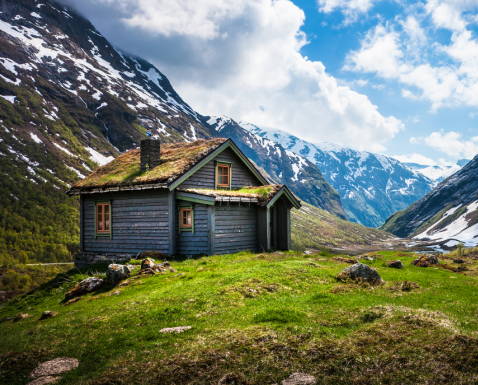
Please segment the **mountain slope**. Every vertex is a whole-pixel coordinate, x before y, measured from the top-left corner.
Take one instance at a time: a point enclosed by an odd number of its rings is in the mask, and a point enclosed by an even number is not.
[[[390,234],[377,229],[371,229],[355,223],[341,219],[327,211],[318,208],[303,202],[301,210],[292,210],[291,214],[292,220],[292,241],[295,249],[316,248],[344,249],[355,248],[370,248],[379,244],[384,248],[386,242],[391,242],[394,237]]]
[[[459,241],[472,245],[478,245],[478,155],[460,170],[445,180],[426,196],[403,211],[398,212],[388,219],[382,228],[387,231],[402,237],[411,236],[421,239],[426,239],[444,242],[452,240],[448,245],[452,245]]]
[[[249,130],[259,136],[275,141],[287,149],[303,156],[318,166],[326,181],[333,186],[339,194],[348,219],[370,227],[380,226],[392,213],[407,207],[431,190],[433,182],[424,176],[411,170],[396,159],[367,152],[363,152],[328,144],[316,145],[280,131],[266,130],[250,124],[242,124]]]
[[[341,218],[346,218],[341,205],[340,198],[335,190],[324,180],[318,167],[303,157],[285,149],[279,144],[250,132],[233,120],[225,117],[208,118],[208,123],[213,127],[217,136],[231,138],[238,144],[242,151],[260,167],[267,171],[271,178],[277,182],[286,184],[303,200],[336,215]]]
[[[71,182],[88,173],[99,163],[106,162],[121,151],[135,146],[148,129],[152,129],[168,142],[209,136],[208,129],[201,122],[198,115],[177,95],[164,75],[145,61],[122,53],[112,47],[89,22],[73,11],[53,1],[8,0],[0,2],[0,174],[2,178],[0,212],[0,260],[61,260],[69,257],[78,243],[78,217],[75,200],[66,197],[64,192]]]

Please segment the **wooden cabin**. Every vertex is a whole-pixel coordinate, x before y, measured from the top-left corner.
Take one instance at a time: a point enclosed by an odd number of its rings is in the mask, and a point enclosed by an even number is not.
[[[159,140],[149,139],[142,141],[139,149],[134,149],[122,154],[74,185],[67,193],[80,196],[80,243],[81,251],[76,262],[81,265],[103,261],[115,261],[126,260],[140,252],[153,251],[166,255],[190,257],[195,256],[232,253],[247,250],[255,251],[286,250],[290,248],[291,238],[290,209],[300,207],[300,202],[285,185],[273,185],[239,149],[231,139],[217,138],[184,143],[161,144]]]

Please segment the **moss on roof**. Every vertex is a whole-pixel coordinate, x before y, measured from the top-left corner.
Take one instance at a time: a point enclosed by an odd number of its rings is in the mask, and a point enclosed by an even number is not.
[[[216,197],[234,197],[257,198],[261,202],[268,202],[284,185],[275,184],[274,185],[254,186],[250,186],[244,187],[240,189],[235,190],[213,189],[196,189],[192,188],[181,190],[182,191]]]
[[[154,168],[145,172],[141,172],[140,167],[140,149],[134,149],[122,154],[109,163],[99,168],[82,180],[72,186],[77,189],[151,183],[170,183],[183,174],[227,140],[224,138],[213,138],[215,139],[199,140],[194,142],[182,143],[161,144],[161,164]]]

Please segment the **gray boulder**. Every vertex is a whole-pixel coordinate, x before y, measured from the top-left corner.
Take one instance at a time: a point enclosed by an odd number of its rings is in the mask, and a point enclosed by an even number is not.
[[[110,264],[107,269],[106,274],[106,280],[110,283],[114,285],[127,278],[128,278],[131,272],[130,268],[126,265],[116,264]]]
[[[373,285],[377,285],[383,283],[383,281],[378,272],[367,265],[361,263],[357,263],[344,269],[336,278],[342,281],[348,281],[350,280],[360,282],[365,282]]]
[[[400,260],[396,260],[394,261],[390,261],[386,263],[387,266],[391,268],[403,269],[403,264]]]
[[[85,279],[80,282],[72,289],[66,293],[65,297],[65,301],[69,300],[76,297],[92,292],[98,289],[103,285],[104,281],[103,279],[96,277],[90,277]]]

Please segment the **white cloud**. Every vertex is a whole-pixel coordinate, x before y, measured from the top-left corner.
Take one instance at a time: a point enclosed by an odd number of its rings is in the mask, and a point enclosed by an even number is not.
[[[247,5],[243,2],[234,0],[202,0],[198,1],[182,0],[100,0],[98,1],[118,7],[124,12],[123,22],[128,25],[154,34],[158,34],[168,36],[177,34],[178,35],[192,36],[205,39],[209,39],[221,37],[224,32],[220,29],[222,20],[226,18],[233,18],[240,15],[244,10]]]
[[[88,0],[105,4],[120,4],[123,11],[122,21],[128,28],[128,34],[141,34],[148,39],[158,39],[157,48],[153,53],[150,46],[149,57],[168,75],[179,92],[193,107],[204,113],[213,115],[224,114],[243,121],[249,121],[261,126],[280,129],[314,142],[328,141],[372,151],[382,151],[386,143],[402,129],[403,124],[397,118],[383,116],[375,105],[365,96],[340,83],[328,73],[321,62],[309,60],[299,52],[308,41],[301,29],[305,16],[303,11],[288,0],[204,0],[171,2],[166,0]],[[171,60],[180,53],[180,60]],[[170,51],[163,48],[170,45]]]
[[[411,88],[402,90],[402,96],[407,98],[428,100],[434,110],[446,106],[478,106],[478,42],[468,27],[470,23],[476,22],[467,12],[478,8],[478,0],[429,0],[426,4],[413,15],[378,25],[368,32],[359,49],[348,54],[346,61],[345,69],[365,73],[374,73],[382,78],[396,80]],[[428,34],[433,34],[438,29],[447,29],[452,33],[449,43],[437,43],[429,40]]]
[[[424,144],[455,159],[470,159],[478,154],[478,136],[472,137],[468,139],[463,138],[462,134],[454,131],[436,131],[425,137],[411,137],[410,142],[414,144]]]
[[[361,14],[367,13],[373,6],[376,3],[381,0],[317,0],[320,12],[327,13],[333,12],[339,10],[346,16],[346,24],[357,20],[357,17]]]

